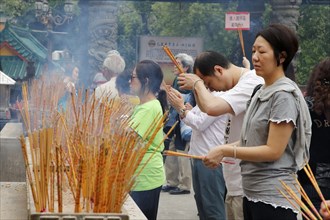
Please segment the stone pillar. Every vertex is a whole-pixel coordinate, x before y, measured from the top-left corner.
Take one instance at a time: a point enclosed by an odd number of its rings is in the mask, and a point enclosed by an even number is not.
[[[89,38],[88,47],[89,59],[88,61],[90,70],[90,74],[95,74],[102,66],[103,61],[108,51],[112,50],[117,48],[116,39],[117,41],[117,17],[118,3],[117,1],[97,0],[90,1],[89,2],[89,19],[88,26]]]
[[[271,23],[280,23],[286,25],[296,31],[298,26],[298,21],[300,13],[299,12],[299,8],[302,2],[302,0],[271,0],[272,10]]]
[[[299,8],[302,3],[302,0],[271,0],[272,9],[271,22],[269,23],[279,23],[283,24],[287,26],[296,32],[297,32],[298,25],[298,21],[300,14]],[[295,81],[296,65],[296,58],[294,58],[288,68],[286,72],[286,76]],[[299,54],[300,50],[296,53]]]

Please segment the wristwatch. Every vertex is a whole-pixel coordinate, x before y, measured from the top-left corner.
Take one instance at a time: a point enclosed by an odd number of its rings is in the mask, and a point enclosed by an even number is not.
[[[180,118],[184,118],[185,117],[185,113],[187,109],[186,108],[182,108],[182,110],[181,108],[179,114]]]

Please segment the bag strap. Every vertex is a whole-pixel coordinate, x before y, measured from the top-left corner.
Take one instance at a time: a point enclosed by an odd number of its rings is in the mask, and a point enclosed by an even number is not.
[[[255,94],[262,86],[264,84],[259,84],[256,86],[255,87],[251,95],[251,98],[249,99],[253,99],[252,98]]]

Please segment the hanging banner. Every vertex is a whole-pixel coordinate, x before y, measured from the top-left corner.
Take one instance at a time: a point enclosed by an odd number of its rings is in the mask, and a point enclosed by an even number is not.
[[[248,12],[227,12],[225,16],[225,30],[239,30],[237,29],[244,30],[249,30],[250,28],[250,13]]]

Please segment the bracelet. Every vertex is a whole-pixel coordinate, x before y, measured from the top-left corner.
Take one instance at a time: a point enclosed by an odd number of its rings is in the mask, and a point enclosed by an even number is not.
[[[184,119],[186,116],[188,110],[186,109],[182,109],[181,112],[183,113],[179,114],[180,119]]]
[[[186,116],[185,114],[187,110],[186,108],[181,108],[183,109],[180,109],[179,115],[181,120],[182,119]]]
[[[181,110],[180,108],[179,116],[183,118],[184,118],[185,114],[186,108],[182,108]]]
[[[202,81],[204,80],[201,79],[199,79],[195,81],[193,85],[193,91],[195,91],[195,87],[197,83],[197,82]]]
[[[237,145],[233,145],[233,151],[234,159],[236,159],[237,151],[236,147],[237,149]]]

